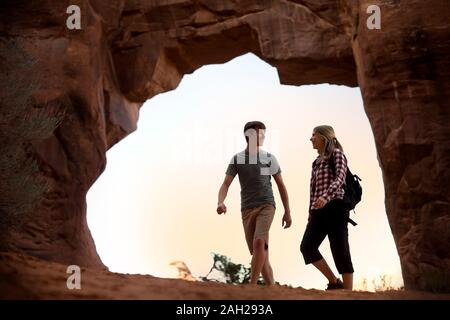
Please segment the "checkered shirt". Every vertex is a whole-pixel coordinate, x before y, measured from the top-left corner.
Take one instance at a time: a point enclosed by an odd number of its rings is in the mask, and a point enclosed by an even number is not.
[[[333,152],[334,161],[336,172],[336,176],[334,176],[332,169],[329,165],[329,161],[320,159],[320,156],[313,162],[310,186],[310,199],[309,212],[314,209],[313,205],[318,198],[322,197],[329,201],[335,199],[343,199],[344,193],[343,184],[344,186],[347,169],[347,161],[346,157],[342,151],[336,148]]]

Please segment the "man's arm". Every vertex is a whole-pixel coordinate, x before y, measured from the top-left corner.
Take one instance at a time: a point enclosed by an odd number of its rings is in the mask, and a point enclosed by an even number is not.
[[[218,197],[217,213],[219,214],[226,213],[227,209],[224,203],[226,197],[228,192],[229,187],[233,181],[234,177],[229,175],[225,175],[225,178],[219,190]]]
[[[280,196],[282,200],[285,211],[285,212],[282,219],[282,225],[285,229],[290,227],[292,223],[291,215],[290,213],[289,200],[287,190],[283,180],[282,177],[281,173],[272,176],[277,184],[279,190]]]

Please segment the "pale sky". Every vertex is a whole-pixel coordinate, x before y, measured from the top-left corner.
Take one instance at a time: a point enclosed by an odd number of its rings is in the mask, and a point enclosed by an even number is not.
[[[333,126],[347,156],[351,170],[362,178],[363,199],[351,216],[359,225],[355,227],[349,225],[349,241],[355,273],[355,287],[360,288],[361,279],[367,278],[369,290],[373,289],[372,280],[379,284],[381,274],[392,278],[391,286],[398,287],[403,285],[399,260],[385,212],[383,183],[372,132],[364,110],[359,88],[351,88],[326,84],[300,87],[280,85],[276,69],[250,53],[224,64],[204,66],[192,74],[184,77],[177,89],[154,97],[141,108],[138,129],[108,151],[106,169],[90,190],[87,197],[87,219],[101,259],[113,272],[148,274],[167,278],[174,273],[168,263],[182,259],[196,277],[205,276],[212,266],[212,252],[228,255],[234,262],[249,265],[251,258],[246,245],[241,221],[239,180],[235,177],[225,202],[229,210],[225,216],[216,214],[217,194],[231,156],[245,148],[245,140],[242,131],[246,121],[259,120],[266,124],[266,141],[263,149],[277,155],[289,195],[293,225],[288,229],[282,229],[281,222],[284,211],[276,184],[272,181],[277,208],[270,235],[270,257],[276,281],[297,287],[325,289],[327,281],[312,265],[305,265],[299,249],[300,242],[307,223],[311,164],[317,155],[309,140],[314,126],[325,124]],[[321,252],[337,275],[327,238],[321,246]]]

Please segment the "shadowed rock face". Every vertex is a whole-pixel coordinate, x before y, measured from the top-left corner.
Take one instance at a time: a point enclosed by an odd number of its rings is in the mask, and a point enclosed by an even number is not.
[[[450,3],[446,0],[377,1],[323,0],[245,0],[239,1],[207,0],[139,0],[19,1],[5,0],[0,6],[0,44],[5,72],[18,71],[12,59],[16,52],[5,44],[13,39],[37,62],[24,71],[40,85],[30,93],[33,103],[29,106],[56,104],[63,107],[66,116],[51,136],[24,145],[28,155],[39,162],[38,176],[48,184],[48,190],[32,212],[22,218],[19,224],[11,213],[4,212],[0,224],[0,249],[4,251],[21,251],[47,260],[103,269],[86,222],[86,193],[106,166],[106,150],[135,130],[140,106],[154,95],[176,88],[183,76],[206,64],[223,63],[249,51],[277,68],[281,83],[293,85],[328,83],[360,87],[366,112],[373,130],[385,186],[388,217],[400,257],[406,288],[432,289],[436,281],[449,281],[450,259],[450,194],[447,188],[450,184],[450,111],[449,102]],[[382,16],[382,30],[368,30],[366,8],[371,4],[379,4]],[[67,7],[72,4],[80,5],[82,30],[66,29]],[[11,94],[1,90],[0,101]]]

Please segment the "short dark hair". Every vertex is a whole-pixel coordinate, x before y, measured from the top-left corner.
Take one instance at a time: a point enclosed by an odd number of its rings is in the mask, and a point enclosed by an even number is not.
[[[249,121],[251,122],[247,122],[244,127],[244,134],[249,129],[255,129],[253,130],[262,129],[266,130],[266,127],[263,122],[257,121]],[[248,142],[248,136],[245,136],[246,141]]]
[[[257,121],[250,121],[252,122],[247,122],[244,127],[244,133],[249,129],[266,129],[266,127],[263,122]]]

